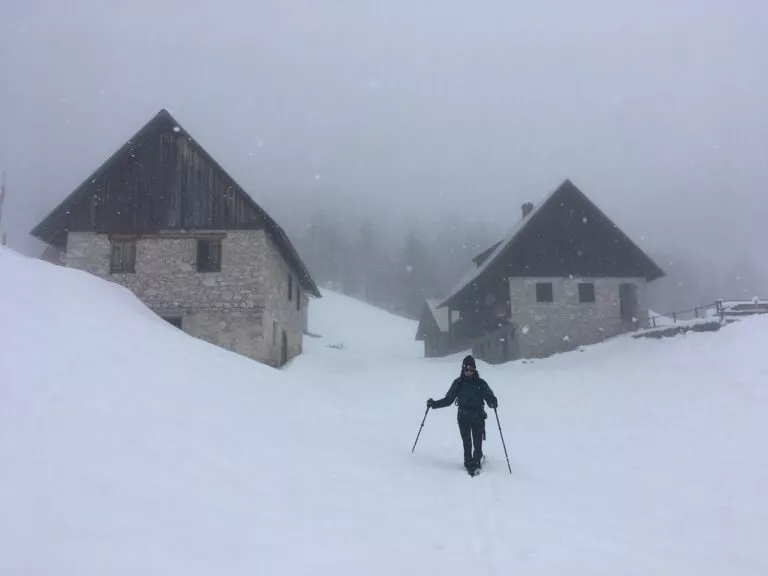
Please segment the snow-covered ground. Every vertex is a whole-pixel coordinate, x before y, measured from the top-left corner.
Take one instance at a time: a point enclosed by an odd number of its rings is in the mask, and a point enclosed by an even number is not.
[[[461,470],[461,451],[453,407],[430,413],[414,455],[410,451],[429,396],[441,397],[457,372],[460,358],[422,360],[414,324],[331,292],[310,305],[310,329],[322,337],[306,339],[306,353],[280,372],[190,338],[148,312],[127,291],[87,275],[26,259],[0,248],[0,575],[132,575],[395,574],[639,575],[766,575],[768,571],[764,542],[768,529],[768,465],[763,454],[768,424],[768,317],[749,318],[719,331],[660,341],[623,338],[542,361],[478,367],[497,394],[513,475],[508,474],[495,421],[489,421],[485,474],[472,479]]]

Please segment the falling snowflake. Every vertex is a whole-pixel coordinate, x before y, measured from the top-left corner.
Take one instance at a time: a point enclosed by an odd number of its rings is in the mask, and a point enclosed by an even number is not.
[[[528,325],[524,325],[522,328],[522,332],[523,334],[527,334],[530,332],[530,328]]]
[[[413,271],[413,266],[409,265],[406,265],[405,268],[408,273],[412,273]]]
[[[315,180],[320,180],[320,174],[315,174]]]
[[[178,126],[174,126],[173,129],[174,132],[180,132],[180,127]]]
[[[563,341],[568,342],[570,341],[570,337],[567,335],[566,334],[563,338]]]
[[[586,223],[588,222],[588,218],[586,217],[583,218],[583,223],[587,224]]]

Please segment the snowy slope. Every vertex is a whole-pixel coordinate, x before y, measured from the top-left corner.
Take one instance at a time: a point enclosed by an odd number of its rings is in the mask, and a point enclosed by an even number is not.
[[[543,361],[479,367],[497,394],[514,475],[508,475],[495,423],[489,420],[486,473],[474,480],[463,473],[454,408],[430,413],[415,454],[409,453],[428,397],[443,395],[457,371],[458,359],[420,359],[414,324],[330,292],[310,306],[310,329],[323,337],[306,341],[306,353],[281,373],[188,337],[150,314],[126,291],[84,274],[0,252],[0,290],[0,575],[404,574],[658,575],[768,574],[763,542],[768,529],[768,468],[762,455],[768,431],[768,318],[750,318],[715,333],[695,334],[668,341],[620,339]]]

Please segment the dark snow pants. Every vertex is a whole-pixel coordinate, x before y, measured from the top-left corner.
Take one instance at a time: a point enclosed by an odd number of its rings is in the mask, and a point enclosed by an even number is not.
[[[477,467],[480,466],[482,455],[482,445],[485,420],[481,417],[479,418],[458,418],[458,424],[463,443],[464,457],[464,465]],[[474,446],[474,454],[472,452]]]

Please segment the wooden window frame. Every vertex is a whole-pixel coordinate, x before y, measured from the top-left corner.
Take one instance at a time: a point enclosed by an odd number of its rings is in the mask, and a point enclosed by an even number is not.
[[[131,274],[135,273],[136,252],[136,240],[124,240],[112,239],[110,242],[110,274]]]
[[[206,239],[198,238],[196,248],[196,271],[199,273],[216,273],[221,272],[222,260],[222,239]],[[207,250],[202,247],[207,246]]]

